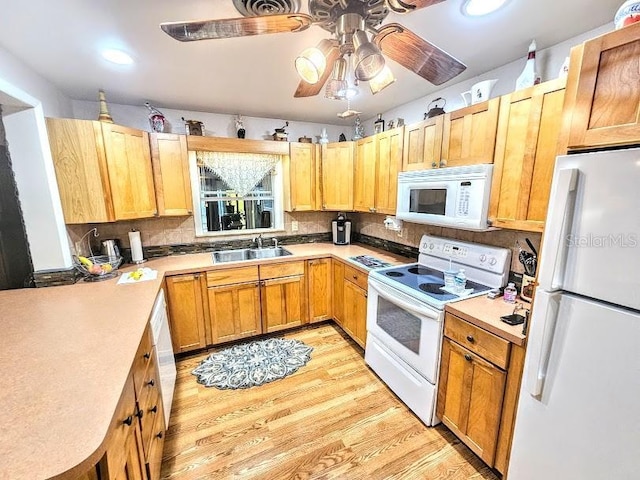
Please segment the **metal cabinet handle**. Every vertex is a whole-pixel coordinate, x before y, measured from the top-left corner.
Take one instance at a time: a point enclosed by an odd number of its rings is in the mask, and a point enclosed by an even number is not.
[[[159,432],[156,436],[157,438],[162,439],[164,434],[164,432],[160,431],[162,432]]]
[[[468,354],[465,354],[464,356],[465,360],[471,362],[472,360],[472,356]]]
[[[357,280],[358,279],[357,275],[353,275],[353,279]]]
[[[143,410],[139,409],[135,415],[138,419],[142,419],[144,414]]]
[[[149,409],[149,412],[152,413],[157,413],[157,405],[154,405],[153,407]]]
[[[472,335],[468,335],[466,338],[468,342],[473,343],[475,342],[475,340],[473,336]]]
[[[151,356],[151,353],[149,352],[145,352],[143,356],[145,360],[149,360]]]
[[[155,386],[155,382],[154,379],[151,379],[148,383],[147,381],[147,385],[152,387]]]
[[[123,424],[129,426],[131,426],[133,422],[133,416],[129,415],[124,421],[123,419]]]
[[[438,166],[437,165],[436,162],[432,162],[431,166],[434,168]]]

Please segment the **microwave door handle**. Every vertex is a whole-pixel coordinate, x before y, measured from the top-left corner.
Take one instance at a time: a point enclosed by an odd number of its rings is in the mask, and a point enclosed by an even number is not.
[[[385,292],[380,290],[379,284],[374,283],[370,281],[370,285],[374,288],[379,295],[395,305],[403,309],[411,312],[420,317],[426,317],[434,320],[438,320],[438,313],[434,314],[433,312],[425,310],[421,310],[415,306],[396,296],[389,295]]]

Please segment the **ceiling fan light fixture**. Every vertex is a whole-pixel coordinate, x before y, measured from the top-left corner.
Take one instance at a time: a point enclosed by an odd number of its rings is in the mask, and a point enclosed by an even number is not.
[[[130,65],[134,63],[134,61],[132,57],[124,51],[116,49],[106,49],[101,52],[102,57],[106,60],[112,63],[119,65]]]
[[[465,16],[476,17],[487,15],[494,12],[502,7],[509,0],[466,0],[462,6],[462,11]]]
[[[385,65],[381,72],[369,81],[369,86],[372,94],[376,94],[381,91],[388,86],[395,82],[396,80],[388,65]]]
[[[331,79],[327,83],[325,90],[325,98],[339,100],[345,99],[347,94],[348,84],[346,80],[347,62],[342,56],[335,61]]]
[[[353,62],[355,75],[358,80],[364,81],[368,81],[372,79],[381,72],[385,65],[385,61],[383,56],[377,46],[369,41],[365,32],[360,29],[354,33],[353,39],[355,50],[354,58]]]
[[[321,50],[315,47],[311,47],[304,50],[295,60],[295,68],[301,78],[309,84],[314,84],[318,82],[322,76],[326,68],[326,60],[325,56]]]

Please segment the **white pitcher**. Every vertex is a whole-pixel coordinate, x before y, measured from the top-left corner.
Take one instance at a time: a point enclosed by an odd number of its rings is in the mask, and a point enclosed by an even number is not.
[[[492,80],[487,80],[474,84],[469,91],[466,91],[461,94],[466,106],[467,106],[483,102],[489,99],[492,91],[494,87],[498,80],[496,79],[490,79]]]

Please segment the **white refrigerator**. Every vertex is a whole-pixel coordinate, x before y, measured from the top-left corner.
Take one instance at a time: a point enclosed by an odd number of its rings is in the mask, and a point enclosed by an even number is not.
[[[541,261],[516,420],[508,474],[509,480],[623,480],[640,478],[640,148],[564,156],[558,158],[555,167]]]

